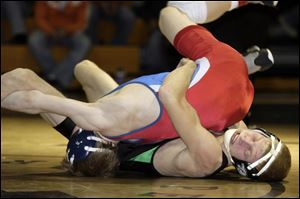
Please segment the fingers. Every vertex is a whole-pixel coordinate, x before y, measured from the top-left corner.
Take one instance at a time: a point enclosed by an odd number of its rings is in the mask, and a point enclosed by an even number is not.
[[[95,67],[100,68],[93,62],[88,60],[84,60],[82,61],[77,64],[76,65],[74,69],[74,72],[76,76],[76,73],[79,73],[83,70],[88,67]]]
[[[184,65],[189,64],[189,63],[194,64],[194,61],[188,58],[182,58],[177,66],[177,68],[178,68]]]

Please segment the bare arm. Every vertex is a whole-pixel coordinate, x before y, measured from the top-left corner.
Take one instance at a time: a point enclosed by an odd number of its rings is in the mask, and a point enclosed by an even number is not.
[[[17,91],[12,93],[5,98],[5,100],[1,103],[1,107],[6,108],[10,110],[28,113],[32,114],[53,113],[60,115],[69,117],[79,126],[85,129],[90,130],[100,130],[97,127],[99,123],[97,122],[101,122],[100,126],[103,127],[104,126],[105,118],[102,118],[102,114],[101,110],[95,107],[93,103],[86,103],[78,101],[71,99],[48,95],[36,90],[32,90],[28,91]]]
[[[214,171],[219,167],[222,160],[222,150],[220,145],[215,137],[201,125],[199,118],[195,110],[186,100],[185,95],[187,89],[190,83],[191,77],[196,66],[194,62],[187,60],[183,66],[176,69],[168,75],[159,91],[159,96],[167,111],[177,132],[180,136],[187,147],[187,150],[182,151],[173,158],[174,162],[171,164],[176,165],[178,171],[183,174],[189,174],[190,177],[201,169],[202,171],[202,176],[209,174]],[[186,167],[187,164],[195,165],[194,166]],[[192,171],[185,171],[189,169]],[[188,159],[189,163],[186,162]]]
[[[247,125],[241,120],[242,121],[240,121],[229,127],[231,129],[248,129]]]

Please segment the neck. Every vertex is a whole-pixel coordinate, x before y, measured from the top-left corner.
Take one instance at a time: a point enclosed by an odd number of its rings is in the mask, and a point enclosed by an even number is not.
[[[232,166],[232,165],[229,154],[228,153],[226,149],[225,150],[224,139],[224,135],[223,135],[216,137],[221,146],[222,150],[225,154],[227,158],[228,162],[228,166]]]

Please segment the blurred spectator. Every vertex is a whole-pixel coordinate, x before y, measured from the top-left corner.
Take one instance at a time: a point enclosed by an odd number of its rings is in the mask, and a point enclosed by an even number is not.
[[[34,14],[38,29],[30,35],[29,42],[29,47],[35,57],[41,66],[44,78],[51,83],[62,90],[67,89],[73,78],[73,67],[79,62],[84,59],[91,46],[91,43],[89,39],[83,32],[87,24],[88,10],[88,2],[80,1],[37,1],[34,8]],[[69,48],[69,52],[60,63],[57,64],[53,58],[51,48],[55,44]]]
[[[32,1],[1,1],[1,19],[2,17],[7,20],[9,20],[8,21],[10,25],[12,38],[8,41],[8,43],[17,44],[23,44],[27,43],[27,29],[25,21],[26,17],[30,16],[32,9],[31,10],[32,5]],[[1,29],[1,43],[4,43],[4,39],[2,38],[3,34]]]
[[[99,32],[97,31],[99,22],[101,20],[108,20],[113,22],[116,28],[115,33],[112,40],[110,44],[115,45],[123,45],[128,43],[129,36],[132,31],[135,21],[135,16],[129,5],[124,1],[92,1],[90,9],[90,17],[89,24],[86,30],[86,34],[87,33],[91,39],[93,43],[104,43],[98,40],[99,36]],[[100,29],[101,32],[101,26]]]
[[[278,14],[277,20],[273,23],[269,29],[269,33],[273,40],[274,40],[278,43],[282,43],[283,45],[290,44],[298,44],[298,39],[299,31],[298,33],[299,17],[299,1],[280,1],[278,4],[279,16]]]

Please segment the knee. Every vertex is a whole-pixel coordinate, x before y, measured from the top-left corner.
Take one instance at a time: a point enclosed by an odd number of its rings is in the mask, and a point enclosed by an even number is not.
[[[2,82],[4,86],[5,83],[13,82],[18,83],[16,82],[20,82],[20,80],[25,80],[21,82],[27,81],[31,79],[36,76],[37,76],[32,70],[25,68],[18,68],[16,69],[15,69],[2,75],[1,76],[1,84]]]
[[[34,72],[31,70],[27,68],[19,68],[15,69],[7,73],[5,74],[7,74],[9,78],[20,78],[20,77],[25,79],[30,78],[34,76],[36,76],[35,72]]]
[[[82,74],[86,72],[85,71],[91,70],[90,69],[92,66],[93,68],[95,64],[92,62],[86,59],[87,60],[84,60],[80,62],[75,66],[74,70],[74,74],[77,79],[82,77]]]
[[[167,6],[168,7],[164,7],[163,10],[162,8],[159,14],[159,26],[161,26],[162,25],[165,20],[166,22],[166,18],[167,19],[169,14],[168,14],[172,8],[171,8]]]
[[[174,15],[171,13],[178,12],[178,9],[174,7],[170,6],[167,6],[162,9],[161,10],[159,14],[159,26],[161,30],[164,30],[164,24],[168,24],[173,21],[174,21],[174,19],[172,15]]]
[[[182,1],[169,1],[168,3],[168,7],[173,7],[175,10],[175,8],[181,12],[182,13],[186,15],[189,19],[195,23],[201,24],[206,22],[207,16],[207,3],[204,1],[186,1],[188,2]]]

